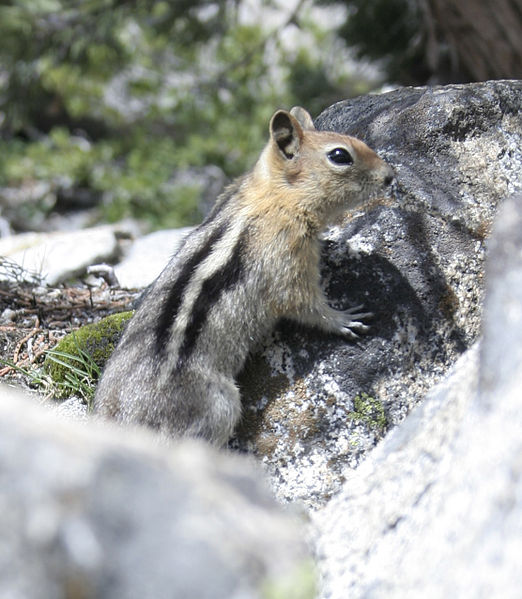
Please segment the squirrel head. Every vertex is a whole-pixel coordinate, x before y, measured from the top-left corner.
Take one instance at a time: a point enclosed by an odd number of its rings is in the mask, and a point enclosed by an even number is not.
[[[286,187],[289,201],[293,199],[300,207],[315,213],[325,222],[329,222],[344,210],[359,206],[391,184],[394,178],[394,170],[363,142],[355,138],[334,132],[316,131],[310,114],[303,107],[295,107],[289,112],[280,109],[272,116],[269,127],[270,139],[258,163],[258,168],[280,192]]]

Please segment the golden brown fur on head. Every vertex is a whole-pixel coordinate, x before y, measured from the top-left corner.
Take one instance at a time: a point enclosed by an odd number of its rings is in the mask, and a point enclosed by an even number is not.
[[[359,206],[365,202],[374,194],[390,184],[393,179],[393,170],[370,149],[364,142],[352,137],[333,132],[316,131],[308,111],[300,107],[295,107],[289,112],[281,110],[276,112],[270,121],[270,139],[253,171],[253,186],[250,207],[252,211],[268,216],[272,212],[275,218],[281,218],[283,214],[296,220],[307,219],[318,228],[323,228],[342,211]]]

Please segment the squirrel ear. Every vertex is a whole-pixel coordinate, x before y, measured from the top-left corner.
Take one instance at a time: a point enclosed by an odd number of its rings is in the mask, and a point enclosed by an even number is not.
[[[305,130],[316,130],[312,119],[309,113],[303,108],[299,106],[295,106],[290,110],[290,114],[296,118]]]
[[[271,138],[277,145],[279,149],[287,159],[293,158],[299,151],[303,137],[303,131],[301,126],[297,119],[292,116],[289,112],[282,110],[278,110],[273,116],[270,122],[270,132]]]

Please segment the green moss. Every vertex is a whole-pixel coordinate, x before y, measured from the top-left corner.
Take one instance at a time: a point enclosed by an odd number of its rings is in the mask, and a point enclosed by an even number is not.
[[[65,336],[53,349],[47,357],[44,363],[45,370],[51,377],[54,383],[61,384],[67,380],[70,369],[86,362],[91,362],[95,366],[92,370],[92,375],[96,377],[96,372],[101,370],[110,356],[121,336],[125,324],[133,314],[132,310],[108,316],[95,323],[87,325]]]
[[[354,406],[353,410],[349,415],[350,418],[363,423],[376,432],[380,437],[384,433],[387,427],[387,419],[382,402],[381,401],[370,396],[366,393],[362,392],[354,398]]]

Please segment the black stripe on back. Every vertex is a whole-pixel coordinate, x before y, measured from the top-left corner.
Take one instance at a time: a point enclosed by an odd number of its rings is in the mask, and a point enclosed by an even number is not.
[[[166,348],[170,335],[170,329],[178,314],[182,301],[185,290],[197,266],[208,257],[214,246],[224,234],[226,230],[226,226],[224,223],[215,229],[204,244],[191,256],[187,260],[182,267],[170,289],[168,296],[161,309],[157,323],[156,330],[156,347],[159,352],[164,352]]]
[[[245,244],[244,231],[239,237],[231,253],[229,260],[217,271],[204,281],[199,294],[194,304],[179,352],[176,368],[180,369],[189,358],[195,349],[197,340],[207,320],[210,309],[218,302],[224,292],[231,288],[241,279],[244,272],[244,267],[242,259]]]

